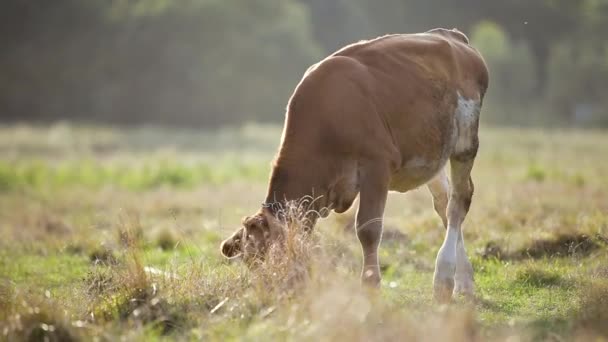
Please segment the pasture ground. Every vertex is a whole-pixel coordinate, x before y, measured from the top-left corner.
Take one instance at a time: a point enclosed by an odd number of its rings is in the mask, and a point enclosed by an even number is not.
[[[475,300],[456,299],[450,306],[438,306],[431,301],[434,259],[444,234],[425,188],[405,194],[391,194],[385,218],[385,237],[380,251],[384,279],[379,293],[369,293],[359,286],[360,249],[354,233],[348,230],[350,215],[333,215],[319,223],[312,237],[297,236],[285,255],[274,259],[255,274],[239,263],[222,260],[218,243],[238,227],[242,217],[256,211],[264,195],[269,166],[279,140],[280,127],[255,125],[210,131],[147,128],[123,129],[58,124],[47,127],[16,125],[0,127],[0,340],[117,340],[120,336],[127,340],[441,340],[608,340],[608,134],[604,131],[501,129],[482,127],[480,150],[473,173],[476,189],[471,210],[464,225],[467,248],[474,267],[477,291]]]

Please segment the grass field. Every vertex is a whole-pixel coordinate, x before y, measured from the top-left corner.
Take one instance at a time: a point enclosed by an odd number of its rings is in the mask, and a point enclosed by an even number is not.
[[[351,216],[332,216],[320,222],[312,236],[300,236],[281,259],[272,259],[254,273],[239,263],[222,260],[218,244],[239,226],[241,218],[256,211],[263,199],[269,167],[280,136],[280,126],[247,125],[240,128],[204,131],[149,128],[119,129],[58,124],[48,127],[0,126],[0,340],[119,340],[288,340],[449,340],[453,341],[484,340],[608,340],[608,131],[552,131],[482,128],[481,147],[473,173],[476,192],[464,227],[468,251],[476,273],[476,298],[471,301],[457,299],[447,307],[432,303],[432,279],[435,255],[442,242],[443,232],[426,189],[390,196],[385,218],[385,237],[381,249],[383,276],[381,291],[371,293],[359,286],[360,249],[354,233],[347,229]]]

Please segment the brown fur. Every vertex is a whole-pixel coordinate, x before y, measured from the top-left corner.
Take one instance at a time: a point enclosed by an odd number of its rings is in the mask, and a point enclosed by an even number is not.
[[[312,209],[329,208],[341,213],[349,208],[357,195],[362,193],[358,217],[359,226],[382,215],[387,190],[404,192],[427,183],[442,169],[449,158],[455,158],[454,136],[458,134],[454,118],[459,94],[468,99],[482,100],[488,85],[488,72],[482,57],[469,45],[466,36],[457,30],[436,29],[420,34],[394,34],[346,46],[308,69],[295,90],[288,104],[283,134],[278,154],[273,164],[265,204],[282,203],[308,196],[316,198]],[[358,234],[364,249],[379,242],[374,234],[367,239],[364,227],[358,227]],[[223,242],[224,255],[231,256],[243,252],[243,248],[226,248],[233,245],[234,237]],[[262,210],[254,215],[264,222],[274,214],[273,210]],[[246,220],[242,229],[246,231],[250,228]],[[461,158],[470,157],[462,151]]]

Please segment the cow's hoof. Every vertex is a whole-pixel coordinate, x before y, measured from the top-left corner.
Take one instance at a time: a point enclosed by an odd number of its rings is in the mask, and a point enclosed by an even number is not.
[[[453,296],[461,296],[467,299],[474,299],[474,282],[472,278],[467,276],[461,278],[457,276],[455,278],[455,284],[453,292]]]
[[[452,298],[452,296],[454,289],[454,279],[450,278],[445,278],[441,279],[435,278],[434,282],[433,287],[434,292],[433,293],[435,301],[441,304],[446,304],[450,302]]]
[[[436,264],[434,276],[433,281],[434,297],[436,301],[442,304],[450,302],[452,295],[454,287],[454,277],[456,269],[455,263],[445,261],[441,259],[443,253],[440,251]]]
[[[361,276],[361,283],[365,286],[369,288],[380,288],[381,279],[379,273],[368,269],[363,272]]]

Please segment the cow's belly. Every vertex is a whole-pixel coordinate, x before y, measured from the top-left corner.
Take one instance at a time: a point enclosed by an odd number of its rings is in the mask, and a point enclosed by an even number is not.
[[[408,149],[400,168],[392,174],[389,189],[394,191],[405,192],[411,190],[427,183],[443,168],[452,154],[464,155],[477,152],[477,129],[481,104],[478,99],[468,99],[457,93],[457,100],[454,113],[450,115],[451,119],[442,121],[440,138],[426,140],[418,135],[413,141],[426,141],[415,149]]]
[[[444,167],[447,161],[447,157],[434,161],[426,160],[421,157],[414,157],[405,163],[404,167],[403,167],[392,174],[389,186],[389,190],[393,191],[404,192],[414,189],[427,183]]]
[[[414,189],[427,183],[444,168],[451,155],[455,148],[458,141],[458,134],[455,121],[452,120],[444,127],[441,139],[429,140],[427,145],[422,148],[410,149],[404,154],[401,167],[392,173],[389,185],[389,190],[401,192],[405,192]]]

